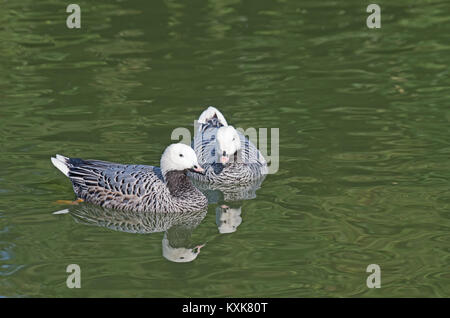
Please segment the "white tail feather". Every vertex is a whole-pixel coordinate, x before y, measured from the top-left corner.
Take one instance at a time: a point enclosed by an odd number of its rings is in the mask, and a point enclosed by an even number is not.
[[[203,111],[198,120],[198,123],[203,124],[204,124],[210,119],[214,117],[215,114],[216,116],[220,123],[221,123],[225,126],[228,126],[227,121],[219,110],[212,106],[210,106],[204,111]]]
[[[62,209],[64,210],[60,210],[52,213],[52,214],[57,215],[64,214],[68,214],[70,212],[69,209]]]
[[[69,177],[69,169],[67,165],[66,160],[68,158],[58,155],[57,154],[55,159],[55,157],[51,157],[51,161],[55,167],[68,177]]]
[[[58,154],[56,154],[56,159],[57,159],[63,162],[66,162],[69,158],[66,157]]]

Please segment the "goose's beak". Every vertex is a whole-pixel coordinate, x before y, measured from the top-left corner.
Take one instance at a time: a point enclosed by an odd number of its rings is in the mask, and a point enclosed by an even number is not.
[[[229,159],[229,157],[227,156],[221,156],[220,161],[223,165],[224,164],[228,163]]]
[[[197,249],[197,253],[200,253],[201,248],[203,248],[206,244],[207,243],[200,245],[199,245],[193,248],[196,249]]]
[[[203,174],[204,174],[205,170],[199,165],[197,164],[196,166],[195,164],[191,170],[198,173]]]

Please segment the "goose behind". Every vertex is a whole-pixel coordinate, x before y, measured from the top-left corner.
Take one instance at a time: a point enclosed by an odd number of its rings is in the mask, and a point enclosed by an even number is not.
[[[261,153],[252,142],[232,126],[228,124],[222,113],[214,107],[210,106],[201,114],[198,120],[199,125],[197,133],[194,139],[193,146],[200,163],[205,169],[205,174],[201,175],[188,174],[195,180],[211,184],[245,184],[252,183],[266,175],[268,171],[266,161]]]

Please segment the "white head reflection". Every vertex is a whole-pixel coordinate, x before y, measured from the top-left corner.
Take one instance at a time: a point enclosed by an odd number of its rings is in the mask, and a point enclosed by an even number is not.
[[[242,223],[241,212],[241,207],[233,208],[229,206],[222,204],[216,208],[216,222],[218,229],[221,234],[232,233],[236,231],[238,226]]]
[[[162,242],[163,257],[170,261],[179,263],[186,262],[190,262],[196,259],[200,252],[201,248],[205,246],[205,244],[196,246],[194,248],[176,247],[171,246],[166,234],[165,232]]]

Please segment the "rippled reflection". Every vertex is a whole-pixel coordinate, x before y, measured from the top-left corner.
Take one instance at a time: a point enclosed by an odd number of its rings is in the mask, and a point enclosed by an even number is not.
[[[67,209],[54,212],[54,214],[64,214],[68,213],[79,223],[104,227],[117,231],[140,234],[149,234],[153,233],[164,232],[164,236],[162,242],[162,253],[165,258],[173,262],[190,262],[196,259],[205,243],[196,245],[191,242],[191,234],[206,216],[207,210],[192,212],[172,212],[168,213],[162,212],[147,212],[145,213],[107,209],[89,204],[83,203],[84,204],[74,206]]]
[[[232,233],[236,231],[238,227],[242,222],[242,209],[243,201],[256,198],[256,192],[261,186],[265,178],[265,176],[253,183],[242,186],[236,185],[213,185],[206,183],[197,181],[193,181],[196,187],[200,189],[205,195],[207,197],[210,204],[217,204],[216,210],[216,222],[218,229],[221,234]]]
[[[241,207],[239,203],[235,205],[237,206],[231,205],[227,205],[223,204],[217,207],[216,208],[216,222],[218,229],[221,234],[232,233],[236,231],[238,226],[242,223],[241,211]]]

